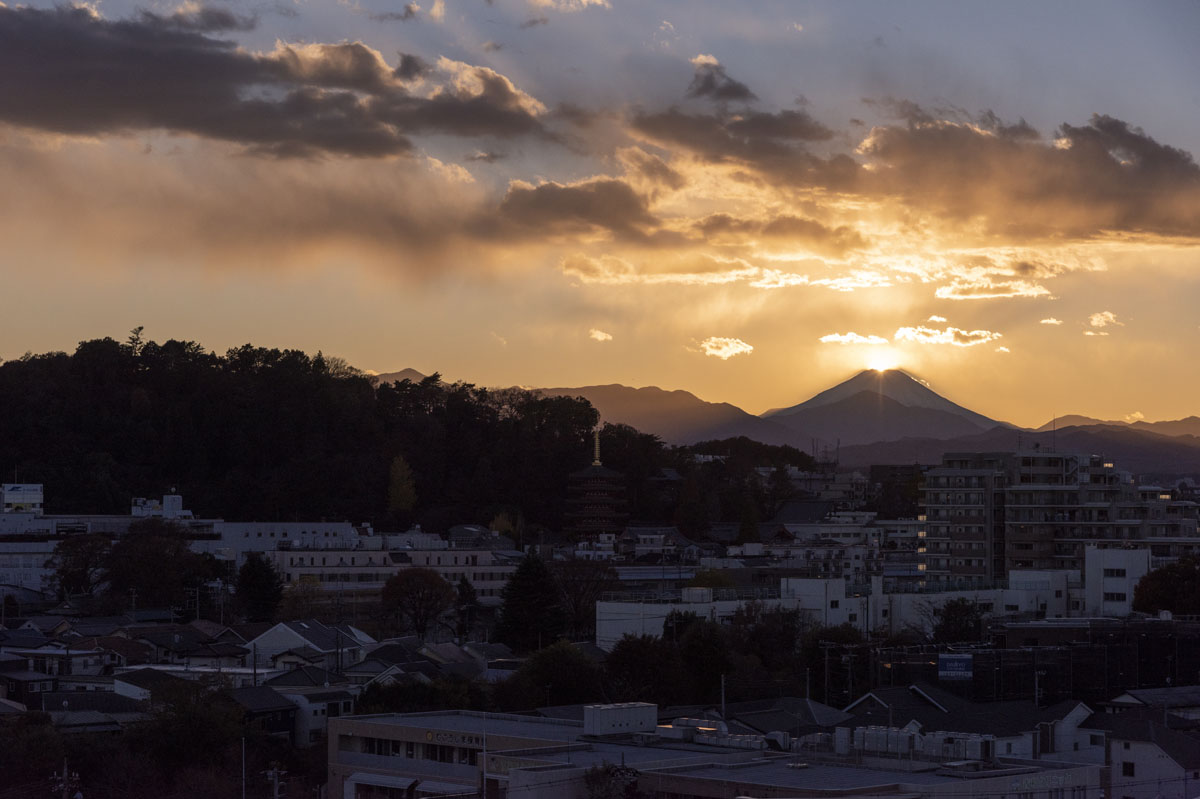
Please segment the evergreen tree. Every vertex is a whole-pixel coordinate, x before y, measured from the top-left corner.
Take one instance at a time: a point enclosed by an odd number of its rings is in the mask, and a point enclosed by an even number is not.
[[[519,652],[529,652],[552,644],[566,631],[567,617],[554,576],[542,558],[531,550],[524,558],[502,591],[502,605],[496,631],[497,638]]]
[[[238,573],[236,584],[237,597],[247,621],[254,622],[266,622],[273,621],[283,597],[283,587],[281,578],[274,566],[258,553],[250,553]]]

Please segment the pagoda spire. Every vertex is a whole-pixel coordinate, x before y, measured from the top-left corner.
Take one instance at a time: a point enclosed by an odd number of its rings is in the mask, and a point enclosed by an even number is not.
[[[591,466],[602,466],[600,455],[600,431],[598,427],[594,431],[594,459]]]

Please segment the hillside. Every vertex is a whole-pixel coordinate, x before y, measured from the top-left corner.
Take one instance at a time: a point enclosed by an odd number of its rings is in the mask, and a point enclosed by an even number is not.
[[[805,432],[750,414],[731,404],[707,402],[688,392],[680,390],[670,391],[654,387],[633,388],[618,384],[537,389],[541,393],[548,396],[584,397],[599,412],[603,421],[630,425],[643,432],[656,434],[669,444],[685,444],[700,441],[744,436],[763,443],[776,445],[785,444],[804,450],[809,448],[810,438]]]
[[[848,467],[860,467],[882,463],[913,463],[938,464],[946,451],[1012,451],[1037,446],[1061,451],[1103,455],[1124,470],[1144,475],[1177,475],[1200,474],[1200,436],[1166,436],[1122,426],[1091,425],[1061,428],[1054,432],[1035,433],[1005,428],[996,428],[979,434],[948,439],[914,438],[841,448],[841,465]]]

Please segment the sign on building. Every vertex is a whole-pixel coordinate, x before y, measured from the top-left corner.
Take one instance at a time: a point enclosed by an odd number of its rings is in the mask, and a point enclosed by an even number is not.
[[[938,679],[943,680],[969,680],[973,678],[973,656],[969,654],[938,654]]]

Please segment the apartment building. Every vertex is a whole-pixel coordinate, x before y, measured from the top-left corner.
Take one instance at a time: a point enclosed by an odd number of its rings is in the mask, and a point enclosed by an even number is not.
[[[942,465],[926,472],[922,492],[922,504],[925,527],[917,548],[926,581],[975,585],[983,585],[1006,575],[1006,489],[1016,478],[1017,457],[1012,453],[992,452],[988,453],[946,453]]]

